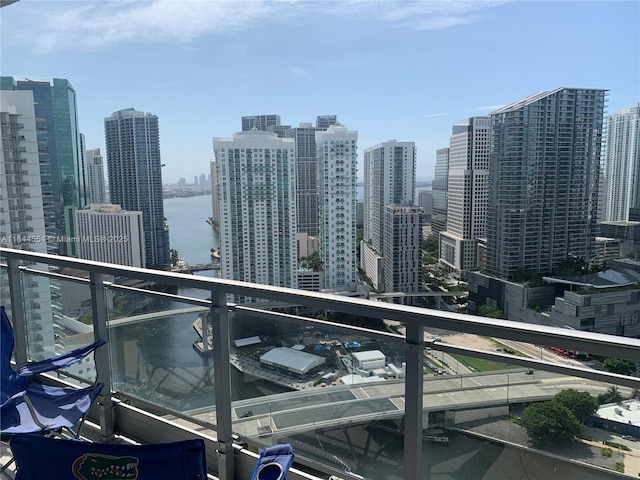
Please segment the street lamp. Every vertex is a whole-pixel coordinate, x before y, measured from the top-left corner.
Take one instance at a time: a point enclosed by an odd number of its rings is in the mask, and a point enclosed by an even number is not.
[[[269,425],[271,429],[272,419],[272,405],[273,404],[269,403]]]
[[[509,374],[506,374],[507,380],[507,397],[506,395],[507,407],[509,403],[509,395],[510,379]]]

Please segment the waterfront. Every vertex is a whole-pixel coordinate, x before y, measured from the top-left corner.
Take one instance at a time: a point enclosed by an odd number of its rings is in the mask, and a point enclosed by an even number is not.
[[[177,250],[184,261],[189,264],[209,263],[211,261],[210,252],[211,248],[219,249],[219,238],[217,232],[207,223],[207,219],[212,216],[212,195],[206,195],[190,197],[164,199],[164,213],[169,226],[170,244],[171,248]]]
[[[114,354],[114,371],[121,374],[117,388],[139,398],[166,406],[173,410],[186,413],[213,405],[215,384],[211,358],[197,354],[191,344],[198,338],[192,327],[196,314],[180,314],[134,325],[127,325],[113,329],[111,343]],[[449,448],[425,442],[423,452],[426,478],[441,480],[467,479],[508,480],[520,478],[523,471],[520,465],[526,465],[526,472],[533,478],[558,474],[570,478],[576,467],[555,461],[534,451],[505,446],[493,440],[473,438],[452,432]],[[352,470],[372,480],[402,480],[403,441],[401,436],[389,432],[374,421],[368,424],[345,425],[332,428],[322,428],[278,440],[296,442],[298,454],[326,461],[334,455],[349,465]],[[165,214],[170,224],[171,246],[179,251],[187,263],[203,263],[208,261],[209,250],[219,245],[213,229],[205,222],[210,215],[211,196],[169,199],[165,201]],[[269,395],[280,391],[278,386],[253,376],[246,376],[231,367],[231,392],[234,401]],[[156,303],[148,307],[149,311],[183,308],[190,305],[172,301]],[[609,478],[606,474],[586,468],[580,473],[584,479]],[[204,298],[206,292],[180,290],[181,295]],[[201,272],[202,275],[214,275],[214,272]]]

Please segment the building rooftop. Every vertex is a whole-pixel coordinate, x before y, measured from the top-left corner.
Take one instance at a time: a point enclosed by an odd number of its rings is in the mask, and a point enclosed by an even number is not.
[[[371,350],[369,351],[354,352],[352,355],[359,361],[365,361],[376,360],[385,358],[385,354],[378,350]]]
[[[590,274],[569,277],[559,276],[548,276],[543,278],[545,282],[552,283],[561,283],[584,287],[595,288],[607,288],[633,285],[638,283],[640,279],[630,274],[621,272],[617,270],[609,269],[604,271]]]
[[[640,426],[640,400],[632,399],[617,403],[613,403],[602,405],[597,411],[595,416],[605,419],[621,423],[630,424],[637,426]]]
[[[285,347],[278,347],[271,350],[260,357],[261,362],[285,367],[291,371],[301,373],[306,373],[315,366],[322,365],[325,361],[324,357],[319,356]]]

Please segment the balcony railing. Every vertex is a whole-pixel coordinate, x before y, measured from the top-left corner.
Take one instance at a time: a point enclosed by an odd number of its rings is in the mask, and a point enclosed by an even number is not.
[[[296,465],[287,478],[292,480],[322,478],[403,478],[409,480],[431,478],[437,457],[457,457],[456,449],[432,450],[432,446],[446,437],[430,432],[429,427],[453,427],[466,419],[513,414],[531,402],[550,399],[563,385],[597,394],[613,385],[628,396],[640,386],[638,378],[596,370],[569,359],[559,361],[548,347],[640,362],[640,340],[527,324],[328,294],[109,264],[0,248],[1,275],[6,275],[11,296],[0,301],[11,305],[10,313],[16,332],[33,332],[35,327],[27,325],[29,288],[39,288],[41,325],[48,311],[69,333],[62,344],[71,349],[79,342],[88,342],[86,335],[109,340],[108,348],[99,350],[95,357],[98,379],[107,385],[91,416],[97,438],[105,442],[120,434],[141,442],[167,441],[197,435],[207,440],[209,472],[223,479],[249,479],[260,447],[284,441],[296,445]],[[34,359],[47,344],[47,328],[41,328],[38,339],[16,333],[16,361]],[[553,454],[549,457],[568,478],[580,471],[594,469],[598,478],[607,478],[608,472],[597,465],[589,468]],[[69,371],[67,381],[93,380],[97,372],[87,363]],[[440,332],[452,332],[485,342],[485,347],[457,342]],[[46,296],[36,278],[49,278],[50,288]],[[231,303],[232,296],[260,300],[254,303]],[[490,363],[501,370],[479,372]],[[375,354],[351,355],[353,350],[367,350]],[[271,356],[281,354],[282,366]],[[367,371],[375,373],[365,379],[360,375]],[[55,344],[52,319],[51,345]]]

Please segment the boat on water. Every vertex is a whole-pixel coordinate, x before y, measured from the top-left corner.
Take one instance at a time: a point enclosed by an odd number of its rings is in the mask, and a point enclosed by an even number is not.
[[[213,248],[210,251],[211,258],[213,258],[219,260],[220,260],[220,251]]]
[[[210,322],[206,322],[207,326],[207,333],[205,337],[204,333],[204,329],[203,325],[204,315],[211,315],[208,313],[202,313],[198,315],[196,320],[192,325],[194,329],[198,335],[200,339],[193,342],[193,347],[196,351],[202,355],[210,355],[213,351],[213,336],[212,327]]]

